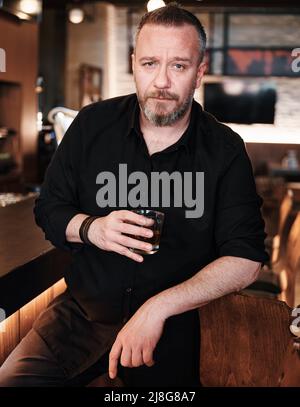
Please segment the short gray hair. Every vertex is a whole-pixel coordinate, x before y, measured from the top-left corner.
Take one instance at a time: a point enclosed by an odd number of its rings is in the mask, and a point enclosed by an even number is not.
[[[174,26],[178,27],[187,24],[193,26],[196,30],[198,34],[199,42],[199,52],[200,54],[199,61],[202,62],[205,54],[207,39],[205,31],[202,24],[198,18],[193,14],[185,9],[181,8],[177,3],[172,2],[165,6],[154,10],[143,15],[137,28],[135,40],[135,44],[136,44],[138,36],[143,26],[147,24],[152,24],[168,26]]]

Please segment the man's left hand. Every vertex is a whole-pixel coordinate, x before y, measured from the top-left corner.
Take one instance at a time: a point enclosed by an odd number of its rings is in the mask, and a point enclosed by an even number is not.
[[[109,359],[109,375],[112,380],[117,376],[117,368],[119,359],[122,366],[127,367],[137,367],[144,364],[150,367],[156,362],[153,359],[153,352],[162,334],[165,320],[159,311],[159,307],[150,299],[140,307],[136,313],[132,317],[124,326],[118,334],[110,352]]]

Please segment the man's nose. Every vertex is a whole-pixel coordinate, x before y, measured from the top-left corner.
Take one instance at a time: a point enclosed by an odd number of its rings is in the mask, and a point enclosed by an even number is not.
[[[167,67],[162,65],[163,66],[160,66],[155,78],[154,82],[154,86],[157,88],[162,89],[170,87],[170,81],[168,75]]]

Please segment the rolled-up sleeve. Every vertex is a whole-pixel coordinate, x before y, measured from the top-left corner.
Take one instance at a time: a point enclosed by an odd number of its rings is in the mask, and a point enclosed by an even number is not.
[[[265,250],[264,241],[266,235],[264,229],[265,225],[260,210],[262,204],[262,200],[257,194],[251,163],[247,154],[244,143],[240,140],[229,163],[225,163],[223,173],[220,178],[216,207],[215,237],[218,257],[225,256],[231,256],[244,258],[263,263],[267,261],[269,257]]]
[[[81,244],[67,242],[65,233],[67,226],[70,221],[76,214],[81,213],[79,206],[78,193],[78,184],[77,184],[81,153],[81,113],[79,113],[74,120],[65,134],[48,167],[39,197],[36,199],[34,211],[36,223],[43,229],[46,239],[50,241],[55,246],[65,250],[75,250],[81,247]]]

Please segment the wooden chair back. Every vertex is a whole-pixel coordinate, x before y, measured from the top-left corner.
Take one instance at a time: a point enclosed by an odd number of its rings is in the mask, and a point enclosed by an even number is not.
[[[214,301],[199,309],[201,332],[200,372],[202,386],[256,386],[279,386],[283,375],[283,367],[287,349],[289,345],[293,340],[293,336],[289,330],[291,310],[284,302],[276,300],[242,294],[232,294]]]
[[[286,250],[280,271],[280,278],[281,282],[282,292],[280,299],[287,302],[290,307],[294,307],[295,303],[295,286],[297,275],[300,271],[300,212],[298,212],[290,230],[287,241]]]
[[[292,190],[288,189],[281,203],[279,213],[278,230],[277,235],[273,238],[272,259],[272,264],[276,263],[280,258],[284,255],[288,236],[289,230],[295,218],[295,212],[293,211],[294,199],[294,194]]]

